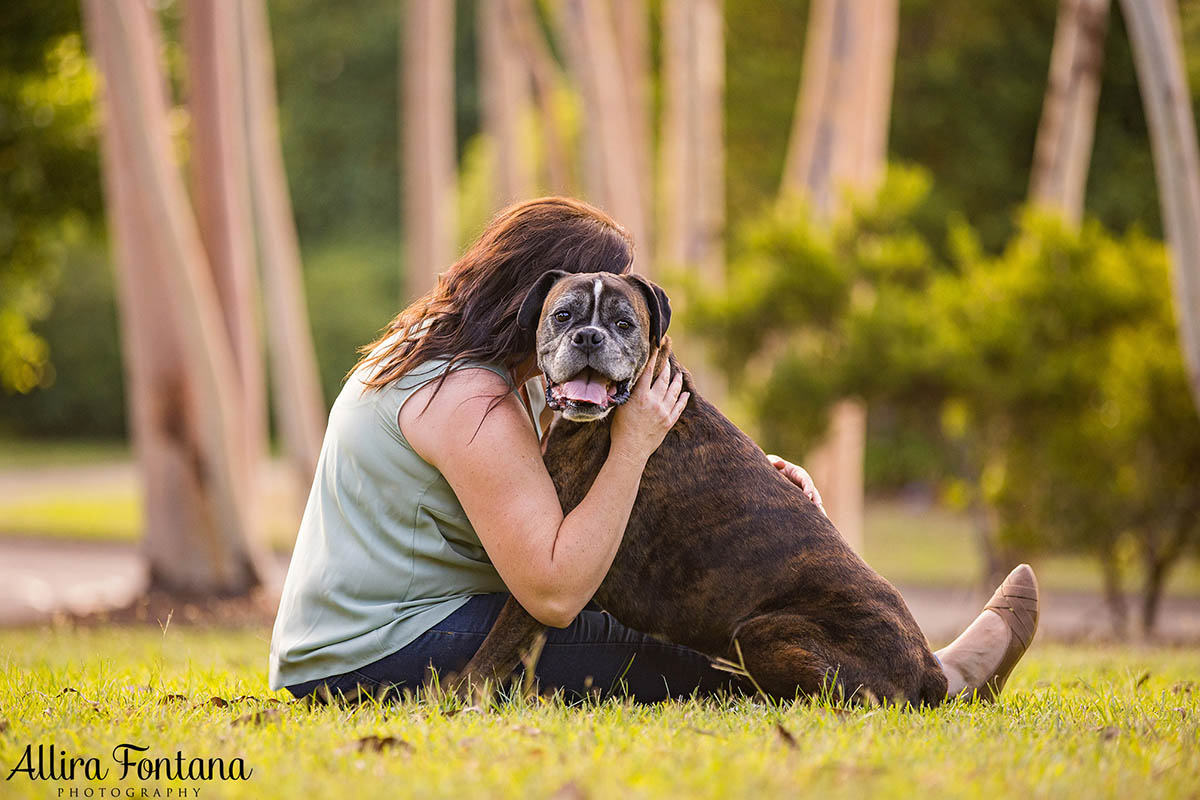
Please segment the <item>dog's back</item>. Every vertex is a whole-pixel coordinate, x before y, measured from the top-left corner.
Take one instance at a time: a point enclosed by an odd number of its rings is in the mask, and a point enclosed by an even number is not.
[[[715,656],[733,658],[737,638],[753,675],[773,694],[790,695],[798,689],[811,692],[832,681],[849,693],[863,687],[875,695],[931,703],[944,697],[944,677],[899,593],[859,558],[818,508],[770,464],[761,449],[697,392],[685,372],[685,390],[693,393],[687,409],[647,464],[622,545],[595,599],[624,624]],[[574,423],[558,420],[549,436],[545,460],[566,512],[581,502],[607,456],[610,422]],[[800,654],[769,655],[774,640],[782,653],[791,644]],[[680,368],[672,355],[672,369]]]

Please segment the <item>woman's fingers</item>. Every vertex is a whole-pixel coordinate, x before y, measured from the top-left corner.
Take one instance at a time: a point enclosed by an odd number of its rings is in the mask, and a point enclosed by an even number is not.
[[[786,478],[802,490],[807,497],[824,513],[823,501],[815,483],[808,472],[803,468],[772,454],[768,454],[767,458]]]
[[[682,391],[683,383],[683,374],[681,370],[675,370],[665,393],[664,397],[668,402],[673,403],[678,399]]]
[[[677,422],[686,407],[691,395],[689,392],[682,392],[676,400],[670,416],[672,427]]]

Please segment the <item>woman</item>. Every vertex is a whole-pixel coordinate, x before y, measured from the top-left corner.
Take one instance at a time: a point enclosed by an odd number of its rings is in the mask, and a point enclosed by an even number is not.
[[[647,637],[586,606],[612,563],[633,506],[644,465],[689,401],[679,374],[642,375],[629,401],[614,412],[608,459],[581,504],[565,516],[541,458],[540,437],[548,421],[533,350],[533,332],[519,329],[517,313],[528,291],[546,270],[626,272],[634,261],[630,236],[609,217],[581,201],[544,197],[504,210],[431,292],[398,315],[381,338],[368,347],[333,406],[318,467],[288,573],[272,639],[269,683],[301,697],[324,685],[334,694],[382,686],[419,687],[432,669],[442,675],[458,672],[476,651],[510,592],[531,615],[552,628],[535,670],[540,684],[574,696],[619,688],[643,702],[732,688],[731,678],[694,651]],[[819,503],[819,497],[803,469],[774,458],[778,468]],[[996,632],[989,647],[1002,655],[1009,640]]]

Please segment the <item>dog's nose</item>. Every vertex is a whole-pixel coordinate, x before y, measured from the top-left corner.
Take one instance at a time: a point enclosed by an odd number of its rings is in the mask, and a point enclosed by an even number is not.
[[[592,352],[601,346],[605,339],[605,332],[600,328],[593,326],[588,326],[575,330],[572,336],[572,344],[585,352]]]

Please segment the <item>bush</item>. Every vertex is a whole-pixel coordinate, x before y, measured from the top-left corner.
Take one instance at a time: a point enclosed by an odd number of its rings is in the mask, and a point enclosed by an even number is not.
[[[711,345],[768,449],[804,453],[821,437],[831,404],[840,397],[859,396],[869,403],[871,436],[884,429],[895,444],[923,436],[929,450],[909,462],[924,476],[942,480],[946,497],[972,508],[991,574],[1000,571],[1016,556],[1040,549],[1083,550],[1101,559],[1117,611],[1120,582],[1117,553],[1129,544],[1143,560],[1143,628],[1151,630],[1165,576],[1200,536],[1200,420],[1191,401],[1176,336],[1163,245],[1135,232],[1117,238],[1093,220],[1076,232],[1055,217],[1024,212],[1009,243],[999,255],[987,255],[966,223],[952,223],[943,264],[918,228],[930,183],[918,170],[893,169],[876,198],[856,201],[829,226],[815,225],[800,205],[775,209],[743,226],[726,285],[719,292],[692,285],[688,324]]]

